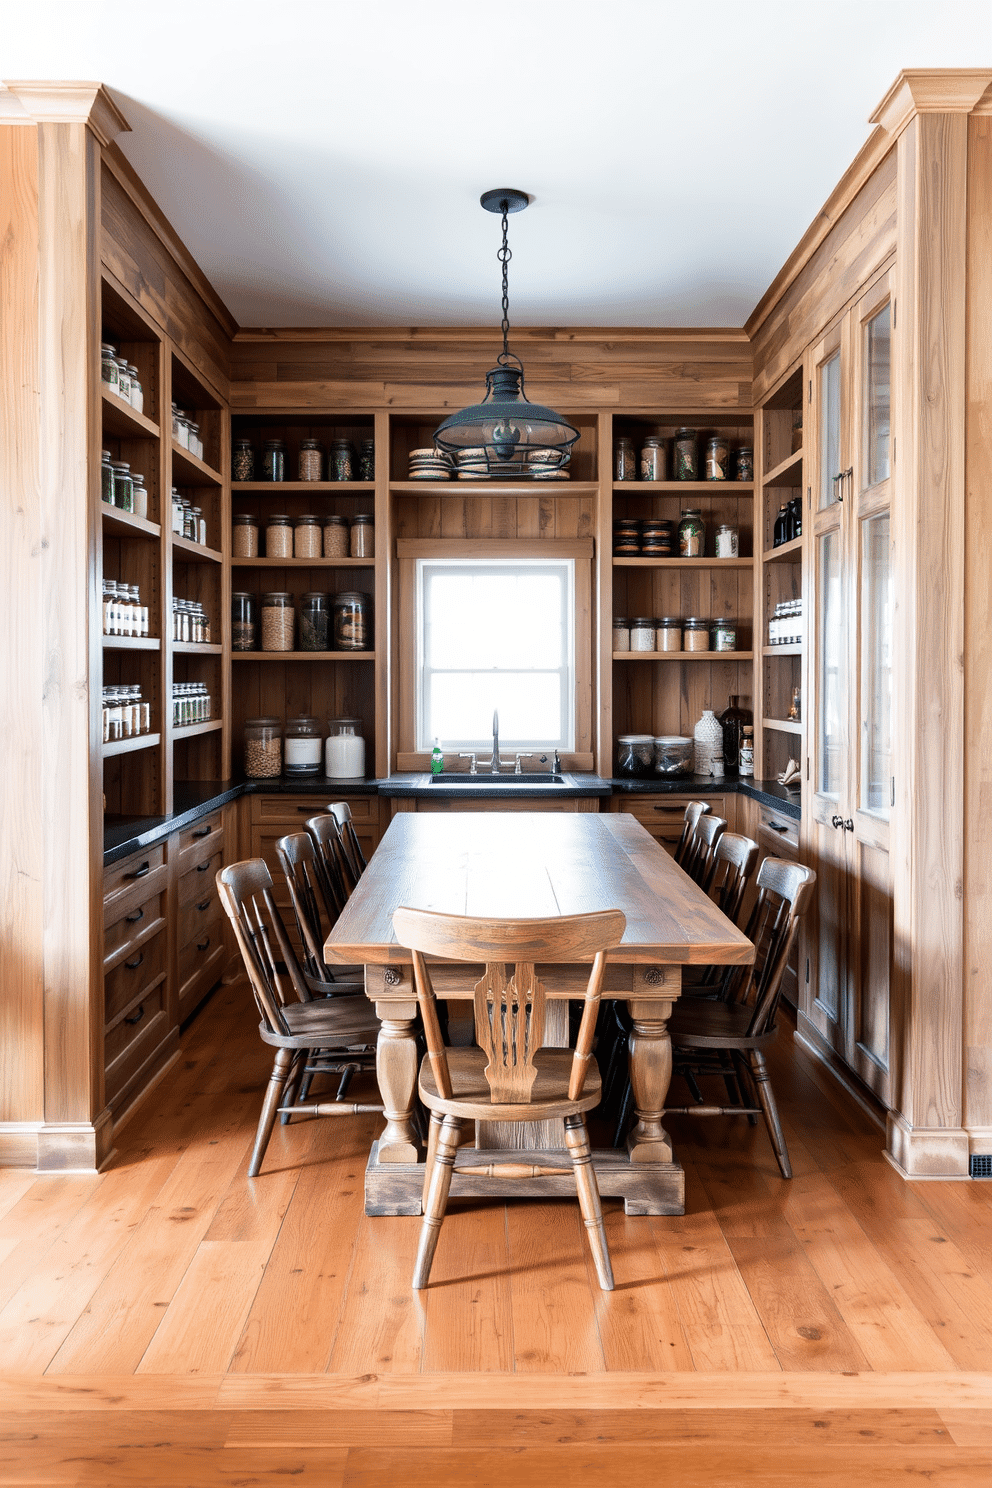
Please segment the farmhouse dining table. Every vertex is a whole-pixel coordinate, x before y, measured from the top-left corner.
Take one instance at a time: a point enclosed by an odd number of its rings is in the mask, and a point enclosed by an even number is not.
[[[566,915],[620,907],[628,922],[621,944],[609,953],[603,997],[626,1000],[633,1021],[628,1056],[637,1119],[624,1151],[595,1149],[594,1163],[603,1196],[623,1197],[627,1214],[678,1214],[684,1211],[684,1177],[662,1121],[673,1063],[667,1025],[673,1002],[680,996],[683,966],[752,963],[755,948],[631,815],[624,813],[493,812],[399,813],[393,820],[325,943],[328,965],[364,963],[366,992],[381,1019],[376,1068],[387,1125],[372,1149],[366,1173],[366,1214],[417,1214],[421,1212],[424,1151],[413,1120],[418,1061],[416,1000],[410,952],[395,941],[391,915],[401,905],[450,913],[511,919]],[[473,1148],[460,1148],[450,1191],[453,1198],[508,1191],[505,1184],[479,1173],[489,1161],[531,1163],[536,1170],[553,1150],[555,1162],[568,1167],[562,1135],[553,1123],[520,1127],[479,1122]],[[568,999],[583,996],[589,968],[574,964],[539,968],[548,996],[547,1045],[568,1044]],[[438,960],[430,969],[439,998],[469,1001],[482,970]],[[513,1196],[573,1195],[575,1186],[569,1176],[541,1176],[536,1172],[513,1183]]]

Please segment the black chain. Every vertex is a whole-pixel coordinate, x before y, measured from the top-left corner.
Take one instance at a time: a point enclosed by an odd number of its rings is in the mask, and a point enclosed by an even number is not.
[[[503,355],[500,361],[509,357],[508,346],[509,320],[508,279],[508,264],[512,256],[508,243],[508,203],[504,200],[501,204],[503,208],[502,217],[502,245],[497,256],[502,265],[502,320],[501,325],[503,336]]]

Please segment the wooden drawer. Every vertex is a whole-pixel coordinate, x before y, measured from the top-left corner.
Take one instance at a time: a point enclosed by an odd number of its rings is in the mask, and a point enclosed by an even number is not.
[[[691,800],[706,800],[710,808],[710,814],[730,820],[727,809],[728,798],[722,795],[695,796],[691,794],[642,795],[624,797],[621,801],[621,810],[634,816],[667,851],[674,852],[683,832],[685,809]]]
[[[178,892],[178,906],[180,911],[190,904],[206,897],[208,887],[211,892],[216,892],[215,875],[224,864],[223,846],[221,842],[212,848],[197,844],[199,850],[179,879]]]
[[[544,812],[567,813],[598,811],[597,799],[574,798],[535,800],[508,799],[502,800],[474,800],[427,799],[419,798],[415,801],[417,812],[447,813],[470,812]]]
[[[164,844],[160,844],[142,853],[136,854],[113,865],[105,870],[103,893],[106,908],[111,900],[115,902],[122,893],[129,893],[139,885],[138,894],[151,887],[150,880],[157,877],[160,869],[164,875]],[[105,925],[107,920],[105,911]]]
[[[209,879],[209,890],[204,883],[202,897],[196,898],[184,907],[179,910],[178,923],[177,944],[180,954],[194,939],[202,939],[203,928],[214,920],[223,918],[224,911],[221,905],[214,880]]]
[[[208,850],[213,851],[223,842],[223,815],[218,811],[183,829],[177,834],[173,850],[177,855],[180,874],[184,873],[191,863],[202,860],[207,854]]]
[[[165,904],[165,892],[164,875],[157,874],[161,887],[149,895],[146,890],[138,902],[128,902],[129,896],[124,895],[116,896],[111,902],[112,909],[116,911],[117,917],[104,930],[104,967],[116,965],[123,957],[128,948],[145,937],[154,929],[164,928]]]
[[[107,1032],[105,1038],[106,1099],[110,1102],[132,1076],[150,1056],[168,1034],[168,1018],[165,1008],[165,984],[161,983]]]
[[[296,830],[304,830],[306,818],[326,811],[330,802],[347,801],[358,832],[362,823],[378,825],[379,800],[376,796],[349,796],[344,792],[335,792],[332,786],[323,794],[304,797],[293,795],[260,795],[251,797],[251,818],[253,823],[285,823],[284,830],[277,835]]]
[[[198,975],[217,954],[224,949],[222,911],[218,905],[215,918],[207,921],[198,927],[197,935],[179,950],[178,975],[180,994],[189,981]]]
[[[133,953],[105,976],[105,1022],[108,1026],[153,983],[164,975],[167,955],[166,935],[163,927],[159,932],[133,948]]]
[[[759,840],[762,847],[768,854],[775,856],[779,855],[793,859],[798,855],[800,822],[761,803],[759,810]]]

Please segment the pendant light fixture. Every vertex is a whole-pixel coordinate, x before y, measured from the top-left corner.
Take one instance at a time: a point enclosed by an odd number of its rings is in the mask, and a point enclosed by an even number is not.
[[[507,188],[486,191],[480,199],[483,209],[502,216],[502,245],[497,255],[502,267],[502,317],[503,351],[486,377],[486,393],[483,401],[448,417],[435,432],[434,443],[444,451],[462,457],[461,467],[492,475],[509,476],[548,474],[567,464],[571,447],[579,437],[579,431],[552,409],[530,402],[524,392],[524,370],[520,359],[509,351],[508,263],[512,255],[508,245],[508,214],[524,210],[530,202],[525,193]]]

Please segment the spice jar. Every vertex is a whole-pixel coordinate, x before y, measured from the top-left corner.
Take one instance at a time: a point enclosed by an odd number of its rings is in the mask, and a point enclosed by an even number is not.
[[[754,776],[754,751],[753,726],[744,725],[742,729],[742,736],[739,759],[739,773],[741,777],[749,778]]]
[[[119,374],[115,348],[110,343],[102,343],[101,348],[101,380],[111,391],[118,392],[119,388]]]
[[[737,529],[727,524],[721,524],[717,532],[715,542],[715,554],[717,558],[736,558],[739,554],[739,543]]]
[[[293,521],[287,514],[269,515],[266,530],[266,557],[292,558],[293,554]]]
[[[323,447],[318,439],[311,438],[301,441],[298,457],[298,479],[302,482],[312,481],[318,482],[322,479],[323,461]]]
[[[117,357],[118,385],[117,390],[120,397],[126,402],[130,402],[131,379],[126,359]]]
[[[245,482],[253,481],[255,477],[255,455],[250,440],[243,438],[234,441],[232,456],[232,481]]]
[[[640,478],[644,481],[664,481],[667,477],[667,451],[665,441],[656,436],[647,436],[640,451]]]
[[[673,652],[682,651],[682,621],[680,617],[667,616],[659,619],[656,630],[656,649],[660,651]]]
[[[371,604],[369,596],[355,592],[343,592],[335,595],[333,609],[333,633],[335,649],[345,651],[371,650]]]
[[[676,480],[694,481],[698,478],[696,430],[683,427],[677,431],[674,441],[674,476]]]
[[[352,518],[350,528],[350,556],[355,557],[373,557],[375,540],[374,535],[374,518],[369,515],[357,515]]]
[[[359,454],[358,480],[365,482],[373,482],[375,477],[375,442],[373,437],[362,441]]]
[[[337,481],[352,481],[354,477],[354,462],[352,444],[346,439],[336,439],[332,441],[329,461],[328,478]]]
[[[147,519],[148,513],[148,493],[144,483],[144,476],[136,471],[132,476],[132,509],[135,515]]]
[[[673,521],[662,519],[644,519],[641,524],[640,551],[644,556],[669,557],[673,555],[675,536],[675,525]]]
[[[615,556],[637,556],[640,551],[640,521],[636,519],[628,519],[618,518],[613,521],[613,552]]]
[[[705,536],[705,526],[699,509],[686,509],[682,511],[678,531],[679,553],[682,558],[704,556]]]
[[[349,525],[347,519],[341,516],[332,515],[324,517],[323,528],[323,554],[324,558],[345,557],[349,556],[350,542]]]
[[[293,650],[294,627],[295,614],[292,601],[292,597],[288,592],[277,592],[264,593],[261,598],[261,650],[271,652],[289,652]]]
[[[308,592],[301,597],[299,650],[311,652],[323,652],[330,650],[331,618],[330,600],[327,593],[319,592]]]
[[[188,445],[189,451],[202,461],[204,452],[204,447],[199,435],[199,424],[189,417],[188,422],[189,429],[188,438]]]
[[[245,774],[250,778],[274,777],[281,775],[282,763],[281,721],[275,717],[262,717],[246,720],[244,728],[244,758]]]
[[[128,364],[128,371],[130,379],[130,404],[136,411],[143,414],[144,400],[143,389],[139,379],[138,369],[134,364]]]
[[[320,519],[315,515],[304,515],[297,518],[293,541],[293,551],[296,558],[320,559],[322,548],[322,529]]]
[[[350,779],[365,778],[365,742],[359,731],[361,727],[361,720],[342,718],[328,721],[328,735],[325,746],[325,774],[330,778],[343,778]]]
[[[206,521],[202,514],[202,508],[193,504],[191,508],[191,513],[193,520],[193,541],[203,546],[207,546]]]
[[[190,433],[189,422],[184,413],[177,409],[174,419],[174,438],[180,447],[189,451],[190,447],[189,437]]]
[[[235,513],[232,518],[232,555],[235,559],[244,558],[255,558],[259,556],[259,526],[257,517],[250,513]]]
[[[628,778],[646,778],[652,773],[654,757],[654,736],[649,734],[632,734],[617,737],[617,775]]]
[[[647,652],[655,650],[656,636],[656,626],[653,618],[645,617],[637,617],[630,620],[630,651],[635,652]]]
[[[753,448],[746,446],[740,446],[736,453],[736,480],[743,482],[752,482],[754,477],[753,456]]]
[[[634,445],[632,439],[625,437],[621,437],[616,440],[614,448],[614,481],[631,481],[636,480],[638,463]]]
[[[231,646],[233,651],[243,652],[255,650],[257,645],[257,625],[255,596],[250,592],[238,591],[231,594],[232,610]]]
[[[112,506],[114,505],[114,473],[109,451],[103,450],[101,454],[101,496],[103,501]]]
[[[111,464],[113,472],[114,486],[114,505],[118,508],[129,512],[133,510],[133,485],[128,462],[111,460]]]
[[[729,477],[729,464],[730,452],[729,441],[725,435],[711,436],[707,441],[705,451],[705,479],[715,481],[726,481]]]
[[[712,621],[710,631],[712,650],[719,652],[732,652],[737,650],[737,636],[736,627],[732,621],[724,618],[719,618]]]
[[[631,647],[630,628],[630,620],[622,617],[614,617],[612,624],[612,649],[613,653],[622,652],[629,652]]]
[[[320,721],[315,717],[301,716],[287,722],[284,733],[284,769],[287,776],[313,776],[320,774],[323,757],[323,733]]]
[[[698,617],[690,617],[685,620],[683,628],[683,647],[686,652],[695,652],[710,651],[710,626],[708,620]]]
[[[280,439],[274,439],[265,442],[263,449],[262,466],[262,477],[265,481],[280,482],[285,480],[285,468],[286,454],[284,441]]]

